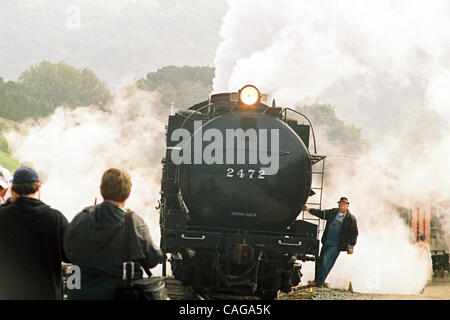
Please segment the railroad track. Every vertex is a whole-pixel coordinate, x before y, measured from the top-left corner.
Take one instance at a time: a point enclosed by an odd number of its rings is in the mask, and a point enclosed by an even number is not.
[[[263,298],[259,296],[245,294],[218,292],[211,293],[207,295],[195,292],[190,286],[183,286],[181,282],[172,278],[165,278],[168,295],[171,300],[263,300]],[[344,299],[353,296],[357,296],[361,294],[349,292],[349,290],[324,288],[310,288],[307,286],[300,286],[293,287],[291,293],[278,293],[278,297],[274,300],[329,300]]]
[[[205,298],[194,292],[194,291],[191,287],[185,286],[182,285],[181,281],[169,278],[166,278],[165,281],[168,294],[169,298],[172,300],[205,300]]]
[[[170,278],[165,279],[168,295],[171,300],[261,300],[261,297],[250,295],[239,294],[233,293],[211,293],[207,295],[203,294],[197,293],[191,287],[182,285],[181,281]]]

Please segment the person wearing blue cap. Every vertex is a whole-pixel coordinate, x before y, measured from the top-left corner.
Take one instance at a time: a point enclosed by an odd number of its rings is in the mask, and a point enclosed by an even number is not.
[[[61,212],[52,208],[40,200],[40,180],[36,171],[28,167],[22,167],[14,172],[11,189],[11,204],[0,208],[0,299],[18,300],[43,299],[62,299],[62,286],[61,261],[67,261],[63,249],[63,236],[68,224],[67,220]]]

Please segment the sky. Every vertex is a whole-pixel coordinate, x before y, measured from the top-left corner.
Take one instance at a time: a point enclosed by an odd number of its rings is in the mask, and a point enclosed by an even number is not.
[[[198,0],[194,1],[180,0],[114,0],[110,1],[100,0],[37,0],[0,0],[0,76],[7,80],[16,80],[19,75],[31,65],[46,59],[54,62],[63,61],[79,68],[88,67],[113,90],[117,89],[133,80],[139,79],[161,67],[168,65],[213,65],[214,54],[219,42],[218,30],[221,24],[221,18],[226,10],[225,0]]]

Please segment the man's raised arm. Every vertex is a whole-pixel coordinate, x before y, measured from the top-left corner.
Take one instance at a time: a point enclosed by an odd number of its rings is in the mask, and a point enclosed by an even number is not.
[[[305,205],[304,204],[303,210],[308,212],[313,215],[319,218],[324,220],[328,220],[330,218],[331,214],[333,211],[333,209],[323,210],[309,208]]]

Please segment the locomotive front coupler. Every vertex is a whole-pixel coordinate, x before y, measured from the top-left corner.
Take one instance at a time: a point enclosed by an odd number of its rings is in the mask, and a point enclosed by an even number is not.
[[[247,233],[245,233],[242,239],[242,243],[236,243],[233,248],[231,252],[231,261],[236,264],[239,265],[248,265],[253,262],[254,256],[254,248],[251,246],[247,244]]]

